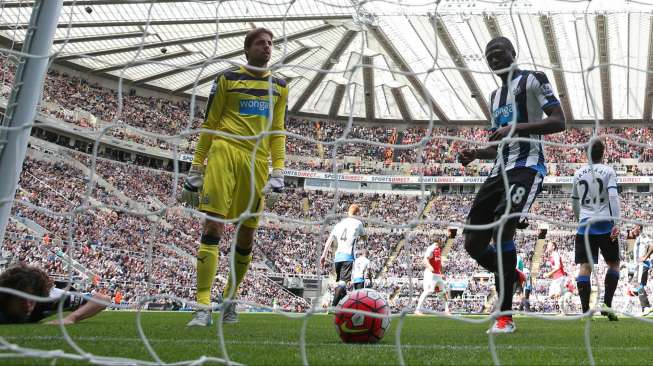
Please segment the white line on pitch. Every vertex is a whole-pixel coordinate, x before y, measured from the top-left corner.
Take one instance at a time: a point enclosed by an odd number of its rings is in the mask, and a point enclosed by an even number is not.
[[[401,349],[434,349],[457,350],[485,350],[489,347],[486,345],[444,345],[440,344],[426,345],[404,344]],[[579,346],[557,346],[535,345],[506,345],[498,344],[497,348],[501,349],[524,350],[577,350]],[[249,341],[225,340],[225,344],[238,345],[246,345],[299,347],[299,342],[277,341]],[[142,342],[141,338],[95,337],[73,337],[73,341],[91,341],[114,342]],[[22,341],[40,341],[63,340],[62,337],[54,336],[4,336],[2,337],[13,342]],[[201,343],[201,340],[195,339],[161,339],[147,338],[150,343],[178,343],[196,344]],[[632,346],[628,347],[620,346],[600,346],[600,350],[618,350],[637,351],[650,350],[650,347],[644,347]],[[311,347],[318,346],[322,347],[329,346],[342,346],[347,344],[336,343],[314,342],[307,341],[306,346]],[[367,346],[375,348],[395,348],[395,344],[375,344]]]

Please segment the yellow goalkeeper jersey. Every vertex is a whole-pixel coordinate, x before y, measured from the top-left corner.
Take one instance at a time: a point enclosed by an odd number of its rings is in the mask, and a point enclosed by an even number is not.
[[[269,72],[262,76],[254,75],[242,66],[239,70],[223,72],[215,81],[208,100],[205,121],[200,128],[214,130],[238,136],[254,136],[267,131],[285,131],[285,117],[287,109],[288,89],[285,81],[271,76]],[[250,153],[256,148],[257,159],[267,159],[271,157],[273,168],[283,169],[285,158],[285,134],[274,134],[266,135],[256,147],[256,139],[240,139],[236,137],[221,136],[208,133],[201,133],[196,149],[193,161],[193,165],[202,165],[214,139],[224,139],[234,146]],[[271,113],[271,125],[269,118]]]

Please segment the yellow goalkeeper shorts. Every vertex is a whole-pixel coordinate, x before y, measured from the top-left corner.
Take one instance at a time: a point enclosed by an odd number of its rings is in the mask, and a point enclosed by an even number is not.
[[[204,212],[218,214],[227,219],[236,219],[244,212],[259,213],[264,210],[264,200],[262,191],[268,179],[269,170],[267,161],[255,159],[253,173],[254,185],[251,184],[252,172],[252,153],[236,147],[224,140],[216,139],[212,144],[208,155],[199,210]],[[246,218],[242,225],[253,229],[258,228],[259,216]]]

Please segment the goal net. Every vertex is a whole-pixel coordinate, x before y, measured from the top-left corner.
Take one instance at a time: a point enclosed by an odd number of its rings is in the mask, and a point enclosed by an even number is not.
[[[650,198],[637,192],[648,192],[651,131],[637,126],[650,123],[653,100],[653,5],[644,2],[576,1],[360,1],[356,0],[238,1],[67,1],[43,10],[43,1],[0,1],[0,107],[4,117],[0,130],[0,174],[10,193],[0,198],[0,220],[5,221],[0,263],[3,270],[20,261],[43,267],[53,279],[65,283],[63,295],[87,296],[90,290],[110,293],[109,308],[139,311],[137,330],[151,360],[101,356],[79,346],[61,323],[61,334],[73,351],[35,349],[0,335],[0,359],[16,357],[75,360],[105,364],[147,364],[164,362],[150,344],[139,319],[142,310],[193,310],[200,307],[195,301],[196,258],[205,219],[226,223],[211,303],[236,301],[238,311],[271,311],[303,324],[298,338],[303,363],[308,364],[306,328],[313,315],[336,310],[330,306],[335,281],[319,260],[332,227],[356,202],[370,238],[364,243],[370,254],[373,287],[389,300],[398,362],[403,364],[401,330],[406,317],[414,312],[421,291],[424,249],[434,241],[440,241],[450,297],[446,313],[443,300],[430,296],[423,305],[430,313],[462,322],[490,324],[501,315],[518,314],[554,321],[575,321],[598,312],[608,267],[602,258],[592,269],[592,309],[583,315],[577,295],[551,300],[547,291],[555,282],[547,277],[546,242],[555,242],[570,275],[561,292],[575,293],[574,239],[578,225],[571,210],[571,186],[574,170],[587,162],[590,143],[600,138],[606,143],[606,163],[615,166],[622,192],[620,251],[623,267],[613,306],[615,313],[649,322],[640,312],[638,293],[642,268],[637,262],[630,227],[649,224]],[[261,212],[252,204],[234,219],[211,218],[179,201],[200,133],[266,146],[275,114],[268,113],[268,129],[252,137],[201,129],[216,77],[247,64],[243,43],[246,33],[255,27],[269,28],[274,35],[269,65],[273,76],[287,85],[285,191]],[[486,225],[468,225],[465,220],[478,186],[491,174],[492,162],[477,161],[462,169],[459,159],[465,149],[497,146],[499,174],[507,191],[510,147],[513,142],[528,142],[531,150],[543,143],[544,191],[529,210],[513,213],[511,195],[507,195],[499,219]],[[498,304],[506,288],[494,286],[494,275],[481,268],[465,251],[463,231],[495,230],[500,236],[507,221],[526,218],[529,225],[515,235],[517,249],[533,279],[532,311],[500,312]],[[548,78],[546,95],[555,95],[566,120],[567,131],[544,137],[518,134],[517,121],[534,108],[519,99],[527,93],[518,86],[502,92],[502,80],[487,66],[485,46],[499,35],[513,41],[517,61],[507,69],[510,80],[528,69]],[[250,218],[258,218],[252,265],[235,300],[220,298],[225,284],[235,285],[234,264],[238,229]],[[238,354],[228,354],[221,319],[216,331],[222,356],[187,360],[178,364],[239,362]],[[513,127],[505,138],[491,142],[490,120]],[[47,53],[25,53],[38,37],[51,38]],[[19,296],[39,303],[52,299],[4,287],[0,293]],[[592,322],[586,322],[584,338],[588,361],[594,365],[591,343]],[[494,364],[501,363],[492,335],[487,337]],[[32,94],[31,119],[26,121],[25,106]],[[28,71],[46,70],[42,83]],[[503,284],[502,255],[498,255],[498,277]],[[604,221],[611,217],[597,216],[589,223]],[[572,315],[555,317],[558,308]],[[58,306],[57,319],[63,319],[63,306]],[[253,162],[248,181],[256,174]],[[588,231],[584,247],[590,252]],[[457,316],[477,312],[481,317]],[[513,310],[521,305],[517,294]]]

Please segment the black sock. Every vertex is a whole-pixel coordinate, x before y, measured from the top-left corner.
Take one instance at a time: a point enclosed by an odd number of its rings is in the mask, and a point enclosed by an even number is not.
[[[605,289],[604,302],[608,307],[612,307],[612,301],[618,282],[620,276],[619,271],[611,270],[613,269],[608,269],[605,276],[604,283]]]
[[[514,291],[514,285],[516,274],[515,270],[517,262],[517,256],[513,240],[502,244],[502,257],[503,279],[504,291],[500,309],[502,311],[507,311],[512,310],[512,302]],[[500,293],[499,281],[500,281],[498,270],[495,274],[495,284],[498,295]]]
[[[649,267],[645,264],[643,268],[640,280],[640,285],[641,287],[645,287],[647,284],[648,279],[649,275]]]
[[[591,291],[591,285],[589,276],[580,276],[580,275],[576,278],[578,291],[581,302],[582,308],[583,313],[585,313],[589,310],[589,306]]]
[[[477,262],[480,265],[490,272],[497,272],[497,254],[496,249],[493,245],[488,245],[486,249],[481,254],[476,257],[473,257]]]
[[[333,307],[337,306],[340,301],[346,294],[346,288],[343,286],[337,286],[335,290],[334,291],[334,297],[332,303],[332,307]]]

